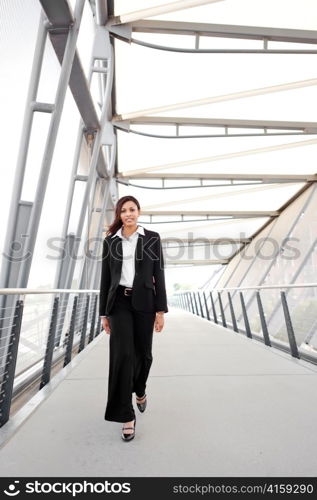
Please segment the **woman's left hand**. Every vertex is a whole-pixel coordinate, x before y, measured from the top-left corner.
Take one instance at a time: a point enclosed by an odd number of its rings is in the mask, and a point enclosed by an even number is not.
[[[157,313],[155,319],[154,327],[156,332],[161,332],[164,326],[164,313]]]

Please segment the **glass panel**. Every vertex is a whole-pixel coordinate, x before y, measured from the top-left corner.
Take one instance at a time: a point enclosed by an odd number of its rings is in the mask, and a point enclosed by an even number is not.
[[[55,99],[56,93],[61,70],[61,65],[57,57],[49,36],[47,36],[46,41],[42,67],[37,97],[37,101],[45,103],[55,104]]]
[[[51,119],[51,114],[37,112],[39,113],[34,113],[31,133],[26,165],[24,182],[21,197],[24,200],[31,201],[35,198],[35,194],[37,187],[37,180],[41,169]]]
[[[31,73],[40,13],[40,3],[36,0],[30,0],[26,10],[24,0],[17,0],[13,2],[8,0],[0,2],[0,57],[1,61],[0,70],[0,93],[2,118],[0,122],[1,151],[2,159],[2,169],[0,187],[0,223],[2,230],[0,234],[0,248],[3,248],[6,227],[10,209],[11,196],[19,150],[19,143],[21,135],[29,81]],[[2,260],[2,251],[0,258]]]
[[[48,288],[54,283],[57,261],[62,255],[60,251],[62,247],[60,239],[64,222],[66,204],[71,176],[74,151],[77,138],[77,128],[74,124],[77,119],[79,124],[79,114],[70,91],[68,89],[65,101],[50,172],[36,243],[30,276],[28,286],[34,288],[41,286]]]

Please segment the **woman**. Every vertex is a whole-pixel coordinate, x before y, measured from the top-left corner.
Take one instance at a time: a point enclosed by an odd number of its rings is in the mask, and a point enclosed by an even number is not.
[[[147,406],[146,383],[152,362],[152,348],[153,326],[156,332],[162,331],[164,324],[164,313],[168,311],[165,286],[164,265],[160,237],[158,233],[148,230],[137,224],[140,213],[140,206],[138,200],[132,196],[124,196],[118,200],[115,210],[115,218],[108,230],[103,246],[101,281],[100,290],[100,312],[103,328],[110,337],[110,354],[108,388],[108,398],[105,419],[124,423],[121,436],[125,442],[134,439],[136,418],[132,402],[132,393],[136,393],[136,401],[139,411],[143,413]]]

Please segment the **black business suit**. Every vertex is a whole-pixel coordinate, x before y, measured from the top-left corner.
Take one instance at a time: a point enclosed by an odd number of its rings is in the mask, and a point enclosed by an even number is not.
[[[100,288],[100,315],[108,316],[111,331],[110,338],[110,355],[108,389],[108,398],[105,419],[120,422],[132,421],[135,417],[132,401],[132,392],[141,397],[145,393],[146,382],[152,362],[152,345],[153,329],[156,311],[168,311],[165,286],[164,263],[160,238],[158,233],[144,229],[144,235],[138,234],[135,252],[135,271],[132,289],[132,297],[123,295],[123,287],[119,286],[121,275],[123,255],[122,240],[119,236],[107,236],[104,241],[103,248],[101,281]]]

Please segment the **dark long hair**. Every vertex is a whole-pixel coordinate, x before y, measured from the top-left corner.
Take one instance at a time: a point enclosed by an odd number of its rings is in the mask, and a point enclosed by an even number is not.
[[[140,205],[138,201],[135,197],[131,196],[123,196],[117,201],[115,209],[115,216],[114,220],[107,230],[106,235],[114,235],[123,224],[121,218],[121,213],[122,207],[127,201],[131,201],[135,203],[139,211],[140,209]]]

